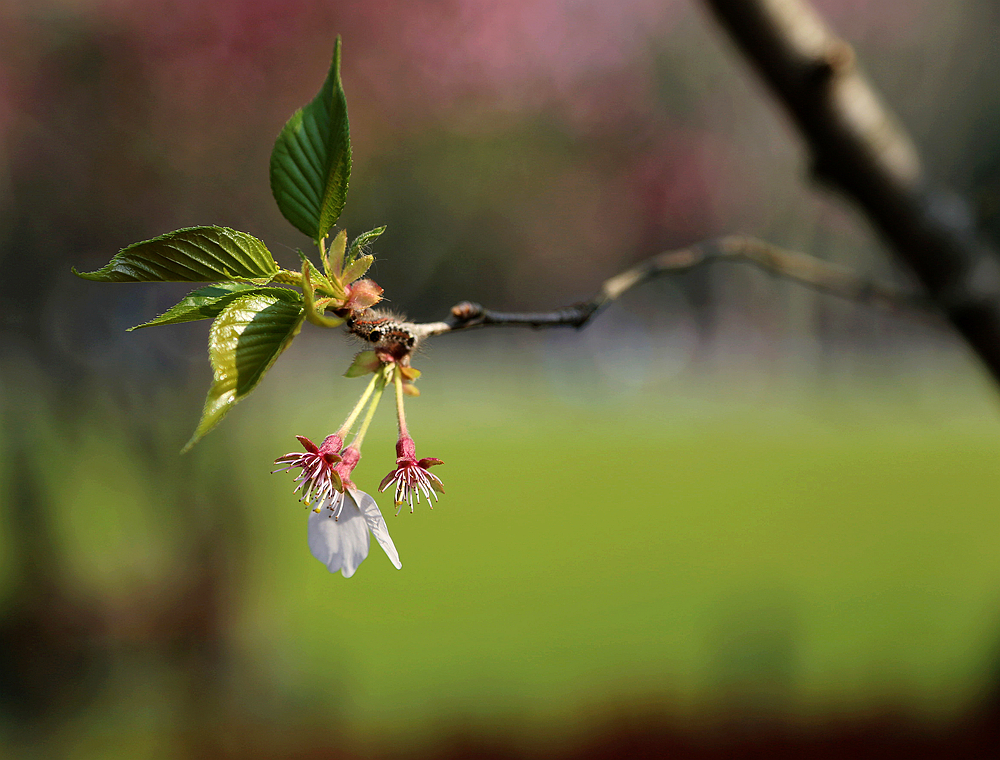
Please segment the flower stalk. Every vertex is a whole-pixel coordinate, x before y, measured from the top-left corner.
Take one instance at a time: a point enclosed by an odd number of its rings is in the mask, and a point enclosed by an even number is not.
[[[372,385],[373,389],[371,393],[372,397],[365,417],[351,445],[359,450],[372,420],[375,412],[383,394],[387,381],[387,375],[391,370],[391,365],[387,365],[383,370],[375,374]]]
[[[347,437],[350,431],[365,405],[371,397],[381,376],[377,373],[374,375],[352,411],[339,429],[337,433],[342,439]]]
[[[445,492],[439,477],[429,471],[430,467],[443,463],[441,459],[432,458],[416,459],[414,441],[409,435],[405,419],[403,374],[399,365],[394,365],[393,381],[395,389],[399,435],[396,446],[397,456],[395,469],[385,476],[379,485],[379,491],[384,492],[390,485],[395,484],[394,500],[397,507],[397,516],[404,503],[409,505],[411,514],[414,510],[414,502],[419,503],[422,494],[432,508],[432,497],[436,501],[439,493]]]
[[[404,402],[404,394],[402,378],[402,374],[399,370],[399,367],[394,367],[393,380],[395,391],[399,434],[400,438],[409,436],[405,419]]]

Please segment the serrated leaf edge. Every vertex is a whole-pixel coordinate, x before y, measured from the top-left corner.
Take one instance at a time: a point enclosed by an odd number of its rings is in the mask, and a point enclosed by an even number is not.
[[[267,363],[259,372],[248,389],[241,394],[237,394],[236,387],[232,388],[233,398],[226,403],[222,411],[208,426],[204,428],[210,409],[213,390],[219,380],[219,367],[213,354],[211,348],[213,342],[211,336],[209,343],[209,356],[213,371],[213,380],[208,392],[201,417],[194,433],[180,453],[186,453],[199,441],[222,421],[236,404],[248,396],[260,383],[264,376],[300,331],[305,319],[305,312],[300,295],[296,291],[288,290],[289,294],[299,298],[278,297],[272,304],[282,299],[291,304],[294,300],[298,301],[300,308],[295,322]],[[238,307],[241,299],[258,295],[253,293],[246,293],[236,298],[221,311],[212,326],[213,331],[229,310]],[[260,313],[261,309],[255,313]]]

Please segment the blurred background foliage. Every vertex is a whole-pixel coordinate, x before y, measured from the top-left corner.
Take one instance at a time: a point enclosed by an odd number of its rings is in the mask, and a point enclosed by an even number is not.
[[[204,323],[124,333],[177,301],[184,286],[102,286],[72,278],[69,268],[96,269],[121,247],[181,226],[224,224],[262,237],[285,267],[307,242],[282,219],[270,196],[266,167],[274,135],[323,80],[335,34],[342,35],[355,164],[343,223],[352,234],[385,223],[374,274],[395,308],[432,320],[463,298],[506,309],[546,309],[589,296],[606,276],[662,249],[737,230],[906,283],[855,211],[810,184],[805,154],[793,130],[698,4],[669,0],[350,1],[262,0],[9,0],[0,5],[0,451],[0,745],[10,754],[43,757],[597,756],[647,751],[706,756],[737,747],[802,756],[824,746],[900,753],[995,746],[1000,715],[1000,537],[996,531],[998,424],[996,392],[956,338],[932,320],[843,304],[739,267],[697,271],[633,292],[583,332],[480,332],[437,338],[418,359],[424,396],[409,404],[421,455],[442,457],[448,494],[437,508],[389,520],[405,569],[397,573],[376,550],[350,582],[330,575],[307,554],[303,512],[269,462],[294,447],[294,433],[320,439],[343,419],[361,386],[340,377],[354,350],[337,335],[307,327],[256,393],[188,456],[177,455],[195,425],[209,379]],[[1000,110],[996,4],[987,1],[823,0],[816,6],[855,47],[867,72],[916,139],[931,175],[967,196],[988,233],[1000,236]],[[387,411],[369,437],[356,481],[369,490],[392,465],[393,427]]]

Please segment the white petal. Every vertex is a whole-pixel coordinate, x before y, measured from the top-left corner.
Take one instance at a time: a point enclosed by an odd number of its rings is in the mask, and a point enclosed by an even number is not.
[[[370,539],[366,520],[353,502],[348,499],[344,504],[339,519],[329,518],[330,510],[324,510],[320,513],[310,512],[308,522],[308,542],[310,550],[314,557],[326,565],[331,574],[340,571],[345,578],[350,578],[369,553]]]
[[[396,569],[401,569],[401,563],[397,551],[389,534],[387,526],[374,498],[367,493],[352,489],[348,491],[358,506],[366,522],[369,529],[385,552]]]

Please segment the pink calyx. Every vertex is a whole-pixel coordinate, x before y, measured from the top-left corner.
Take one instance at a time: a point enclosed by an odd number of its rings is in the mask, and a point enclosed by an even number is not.
[[[356,485],[350,480],[350,475],[358,463],[361,457],[360,449],[350,446],[342,451],[339,461],[333,466],[341,480],[345,489],[354,489]]]
[[[379,491],[384,492],[391,484],[395,483],[395,502],[399,508],[403,503],[407,503],[413,512],[414,499],[418,504],[422,493],[430,505],[432,495],[436,502],[438,493],[445,493],[440,479],[427,468],[444,463],[441,459],[433,458],[416,459],[414,441],[406,434],[399,436],[396,446],[397,457],[396,468],[385,476],[379,485]]]
[[[295,436],[304,448],[305,452],[292,452],[276,459],[274,464],[283,465],[272,472],[281,472],[297,468],[301,470],[295,481],[297,485],[293,492],[303,491],[299,500],[311,505],[315,502],[322,504],[334,498],[335,494],[343,491],[343,484],[339,473],[336,468],[342,459],[339,453],[343,441],[338,435],[331,435],[318,447],[306,436]]]

